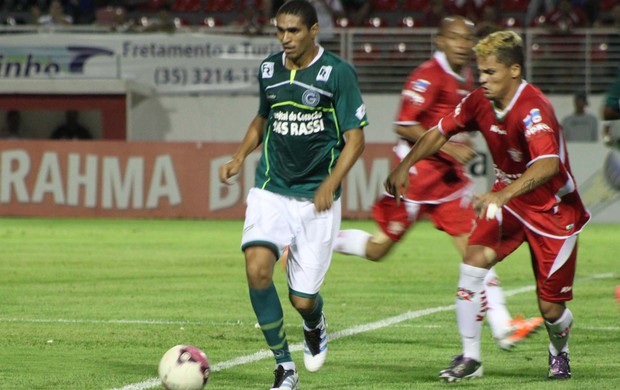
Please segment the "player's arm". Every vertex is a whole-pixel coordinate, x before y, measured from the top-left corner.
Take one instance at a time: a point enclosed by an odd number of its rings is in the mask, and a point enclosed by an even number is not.
[[[418,140],[413,147],[405,157],[389,175],[385,183],[385,187],[386,191],[396,197],[398,203],[400,198],[405,192],[408,185],[408,172],[412,165],[425,158],[439,151],[443,145],[447,142],[447,138],[441,133],[437,127],[433,127],[422,135]]]
[[[440,149],[440,151],[448,155],[461,164],[465,164],[475,157],[476,153],[470,146],[462,143],[450,142],[446,142]],[[412,125],[395,125],[395,132],[400,136],[412,142],[415,142],[428,130],[420,124],[416,124]]]
[[[362,128],[358,128],[349,130],[344,133],[345,145],[338,160],[331,173],[323,182],[315,193],[314,199],[315,209],[319,212],[327,210],[332,206],[335,193],[346,175],[361,155],[365,147],[365,138]]]
[[[560,160],[558,156],[550,156],[537,159],[529,166],[522,176],[501,190],[496,192],[489,192],[481,196],[474,201],[474,207],[480,210],[480,219],[485,215],[487,206],[492,203],[499,207],[505,205],[512,199],[528,193],[546,182],[559,173],[560,167]]]
[[[238,174],[246,157],[262,143],[262,140],[266,119],[260,115],[256,115],[250,124],[248,129],[238,149],[233,155],[231,160],[220,166],[219,171],[220,180],[222,183],[231,184],[229,180],[232,176]]]

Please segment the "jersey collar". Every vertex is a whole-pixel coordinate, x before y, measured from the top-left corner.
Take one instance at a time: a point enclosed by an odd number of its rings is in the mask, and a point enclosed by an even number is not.
[[[450,65],[444,52],[440,51],[436,51],[433,56],[433,57],[444,71],[452,76],[462,83],[466,81],[465,78],[458,74],[453,71]]]
[[[308,65],[306,68],[308,68],[312,66],[313,64],[317,62],[322,55],[324,51],[324,49],[322,46],[318,45],[317,45],[319,50],[318,50],[317,54],[314,58]],[[286,67],[286,56],[284,52],[282,52],[282,63],[283,67]]]
[[[495,113],[497,119],[499,120],[503,120],[503,119],[512,108],[513,107],[520,96],[523,90],[528,84],[528,82],[524,80],[522,80],[515,94],[511,100],[507,107],[500,111],[496,108],[494,104],[492,103]]]

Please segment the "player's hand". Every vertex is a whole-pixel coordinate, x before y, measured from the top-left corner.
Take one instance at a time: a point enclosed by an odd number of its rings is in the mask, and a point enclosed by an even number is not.
[[[396,200],[396,204],[399,205],[401,197],[404,197],[409,184],[409,174],[408,170],[400,164],[390,173],[384,184],[385,190],[390,194],[394,196]]]
[[[313,201],[317,212],[322,212],[328,210],[332,207],[334,199],[334,195],[335,191],[329,182],[323,182],[316,192]]]
[[[500,210],[508,201],[502,196],[501,192],[489,192],[479,196],[474,196],[473,203],[473,207],[477,214],[479,219],[494,219],[496,212]],[[497,208],[494,210],[495,206]]]
[[[459,164],[465,164],[471,161],[477,154],[475,150],[468,146],[464,144],[453,142],[448,142],[442,147],[441,151],[447,154],[456,160]]]
[[[220,166],[219,171],[219,176],[222,183],[230,185],[233,184],[232,177],[239,173],[241,169],[243,162],[233,159]]]

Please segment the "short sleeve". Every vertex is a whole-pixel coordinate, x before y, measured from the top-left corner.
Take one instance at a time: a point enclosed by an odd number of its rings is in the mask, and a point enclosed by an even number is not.
[[[357,128],[362,128],[368,125],[368,121],[364,104],[359,86],[357,75],[353,67],[346,62],[342,62],[336,69],[334,89],[335,105],[336,116],[340,130],[344,131]]]

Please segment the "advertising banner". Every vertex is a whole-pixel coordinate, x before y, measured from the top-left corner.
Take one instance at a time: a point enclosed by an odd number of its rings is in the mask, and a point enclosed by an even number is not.
[[[252,37],[205,34],[67,34],[13,34],[0,36],[0,78],[5,79],[118,79],[131,80],[148,87],[161,94],[236,92],[256,92],[257,77],[259,64],[267,55],[282,48],[274,37]]]
[[[239,143],[167,142],[79,141],[7,141],[0,141],[0,216],[90,217],[151,218],[211,218],[215,219],[244,218],[246,193],[254,186],[254,173],[261,151],[254,152],[246,159],[242,172],[234,178],[232,186],[220,183],[218,172],[220,166],[232,157]],[[571,145],[570,150],[574,173],[578,183],[580,193],[596,222],[620,222],[620,151],[586,143]],[[383,193],[383,184],[393,164],[393,144],[368,144],[362,156],[343,181],[342,206],[343,218],[369,218],[372,205]],[[467,168],[473,179],[475,193],[482,193],[490,188],[489,175],[492,169],[485,151],[480,149],[479,156]]]

